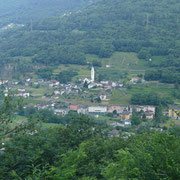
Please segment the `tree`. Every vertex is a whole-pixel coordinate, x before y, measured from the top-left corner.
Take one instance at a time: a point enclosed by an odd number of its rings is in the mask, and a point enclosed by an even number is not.
[[[88,82],[86,80],[83,85],[84,88],[88,88]]]
[[[179,88],[179,83],[177,81],[174,85],[174,88],[178,90]]]
[[[132,125],[139,125],[141,123],[141,119],[140,115],[136,112],[134,110],[131,121]]]
[[[101,98],[99,97],[98,96],[95,100],[99,103],[101,103]]]
[[[9,137],[15,133],[17,133],[23,131],[23,132],[33,127],[34,124],[33,123],[31,124],[26,123],[24,124],[20,124],[20,125],[15,123],[15,117],[14,113],[18,111],[18,109],[22,108],[22,99],[17,100],[13,99],[10,95],[6,97],[5,96],[3,103],[0,107],[0,142],[1,140],[6,138]]]
[[[77,72],[70,69],[69,70],[65,70],[59,73],[57,77],[55,78],[62,83],[64,83],[71,82],[73,77],[79,74]]]
[[[106,179],[113,179],[111,180],[120,179],[132,179],[130,178],[137,179],[139,177],[140,171],[136,166],[136,162],[135,159],[131,153],[127,150],[118,150],[115,155],[116,161],[111,163],[109,163],[109,165],[103,169],[103,174]]]

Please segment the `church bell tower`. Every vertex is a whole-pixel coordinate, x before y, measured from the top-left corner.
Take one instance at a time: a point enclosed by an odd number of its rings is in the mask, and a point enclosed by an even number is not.
[[[95,78],[95,71],[93,66],[92,65],[91,72],[91,81],[94,82]]]

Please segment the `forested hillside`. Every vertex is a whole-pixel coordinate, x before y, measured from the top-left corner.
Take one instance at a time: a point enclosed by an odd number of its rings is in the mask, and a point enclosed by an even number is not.
[[[138,53],[138,57],[148,62],[149,66],[154,67],[154,71],[148,71],[145,75],[146,80],[161,80],[165,82],[174,83],[180,79],[179,71],[180,61],[180,37],[179,33],[180,29],[180,2],[177,0],[168,1],[168,0],[157,1],[153,0],[152,1],[144,0],[139,1],[131,0],[100,0],[87,8],[62,17],[49,18],[33,23],[32,28],[29,23],[23,28],[19,29],[16,31],[9,31],[1,34],[0,39],[0,54],[1,60],[7,61],[17,56],[27,56],[31,57],[33,62],[47,64],[86,64],[86,59],[85,54],[95,54],[101,57],[110,57],[114,51],[134,52]]]
[[[40,19],[51,16],[56,16],[61,15],[68,12],[84,6],[88,4],[91,0],[0,0],[0,27],[9,23],[25,23],[31,20],[35,20]]]

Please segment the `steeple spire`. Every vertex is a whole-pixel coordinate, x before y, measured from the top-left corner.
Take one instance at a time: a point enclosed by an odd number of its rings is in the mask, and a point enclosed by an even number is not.
[[[91,72],[91,81],[94,82],[95,78],[95,71],[93,66],[92,65]]]

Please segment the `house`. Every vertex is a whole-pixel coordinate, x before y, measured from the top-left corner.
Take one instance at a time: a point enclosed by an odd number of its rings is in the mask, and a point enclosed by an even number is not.
[[[60,93],[60,95],[63,95],[65,92],[65,90],[61,90]]]
[[[54,114],[64,116],[68,114],[68,110],[66,109],[54,109]]]
[[[130,82],[135,83],[136,83],[141,79],[139,77],[135,76],[136,77],[132,77],[130,81]]]
[[[18,85],[19,82],[15,81],[12,81],[12,85]]]
[[[98,114],[103,113],[107,113],[107,106],[92,106],[88,107],[88,112],[91,113]]]
[[[49,83],[49,87],[59,86],[60,84],[58,81],[54,80],[49,82],[47,83]]]
[[[37,108],[38,110],[42,109],[46,109],[50,106],[46,104],[38,104],[33,107]]]
[[[24,92],[27,91],[23,88],[19,88],[18,91],[20,92]]]
[[[49,86],[50,87],[52,88],[54,85],[53,83],[50,83]]]
[[[124,111],[124,110],[128,110],[128,106],[124,105],[121,105],[115,104],[108,107],[108,112],[113,113],[111,112],[116,111],[118,113],[120,113]]]
[[[109,85],[104,85],[104,88],[107,90],[111,90],[113,88]]]
[[[118,84],[115,82],[111,82],[112,87],[115,88]]]
[[[60,95],[62,93],[58,90],[55,90],[54,93],[56,95]]]
[[[8,93],[8,89],[6,88],[4,91],[4,93]]]
[[[119,83],[118,85],[119,87],[123,87],[123,83]]]
[[[130,112],[125,110],[126,111],[121,112],[120,115],[121,119],[129,120],[131,116],[131,113]]]
[[[88,114],[88,110],[87,107],[83,106],[80,106],[77,111],[78,114]]]
[[[69,105],[69,109],[73,111],[77,111],[78,110],[80,105],[75,104],[77,105],[70,104],[72,105]]]
[[[24,91],[14,94],[14,96],[27,98],[28,97],[30,96],[30,93],[25,91]]]
[[[171,118],[180,119],[180,108],[175,106],[173,106],[169,108],[168,116]],[[179,114],[178,115],[178,113],[179,113]]]
[[[150,105],[144,106],[140,106],[136,105],[138,106],[132,106],[132,110],[133,109],[138,112],[143,111],[144,112],[148,111],[152,111],[154,115],[155,113],[155,108],[156,110],[155,106],[148,106]]]
[[[124,123],[115,122],[107,124],[110,126],[113,126],[114,128],[119,127],[124,127]]]
[[[25,82],[25,86],[29,86],[29,83],[27,82]]]
[[[30,103],[31,104],[28,104],[24,106],[23,105],[23,109],[30,108],[34,107],[34,104]]]
[[[25,91],[26,92],[23,92],[19,93],[19,96],[21,96],[25,98],[29,97],[30,95],[30,93]]]
[[[86,78],[80,79],[79,80],[83,82],[84,85],[85,82],[90,83],[91,81],[91,79]]]
[[[124,121],[124,125],[127,126],[131,126],[131,120],[128,119]]]
[[[113,130],[109,132],[108,131],[108,136],[111,137],[119,137],[119,131],[115,129]]]
[[[7,84],[9,81],[10,80],[3,80],[3,84]]]
[[[154,113],[151,111],[145,111],[144,114],[146,119],[153,119],[154,117]]]
[[[53,79],[52,84],[55,86],[59,86],[60,83],[58,81],[54,80]]]
[[[108,99],[107,100],[107,95],[103,93],[104,94],[102,94],[99,96],[102,101],[107,101]]]
[[[109,81],[100,81],[100,83],[104,85],[108,85],[109,83]]]
[[[101,87],[104,86],[100,83],[96,83],[96,84],[97,87]]]
[[[31,79],[30,78],[26,78],[25,80],[26,82],[30,82]]]
[[[37,82],[32,83],[35,85],[36,85],[40,84]]]
[[[38,79],[39,84],[40,83],[43,83],[45,81],[42,79]]]
[[[96,83],[91,82],[93,83],[88,84],[88,89],[90,89],[96,86]]]
[[[52,98],[56,100],[59,99],[59,95],[55,95],[50,98]]]
[[[106,64],[106,68],[110,68],[111,66],[112,65]]]

